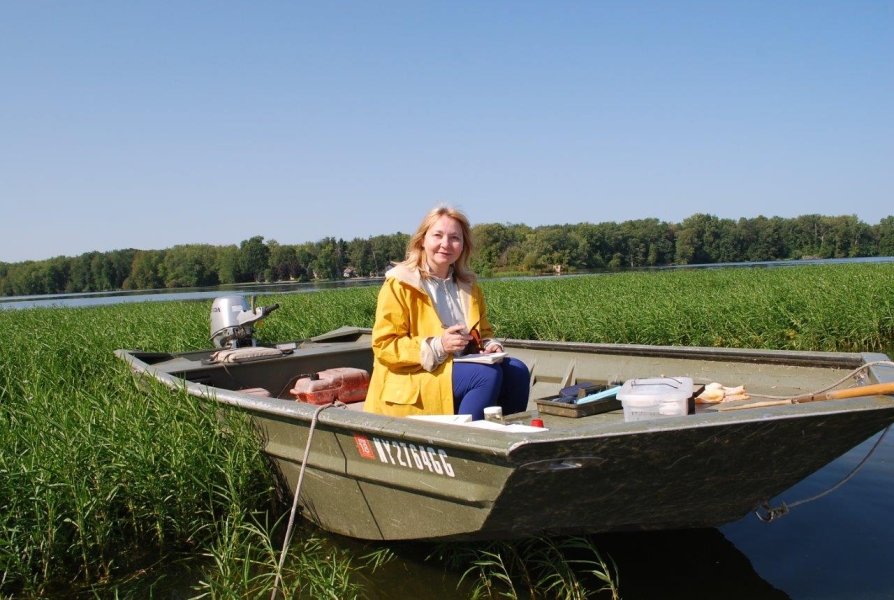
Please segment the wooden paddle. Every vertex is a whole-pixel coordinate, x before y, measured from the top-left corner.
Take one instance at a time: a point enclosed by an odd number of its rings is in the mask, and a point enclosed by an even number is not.
[[[878,395],[885,395],[894,394],[894,382],[854,387],[840,390],[835,390],[818,394],[797,396],[788,399],[763,401],[746,404],[719,406],[716,410],[721,411],[734,410],[782,405],[797,404],[818,401],[841,399]]]

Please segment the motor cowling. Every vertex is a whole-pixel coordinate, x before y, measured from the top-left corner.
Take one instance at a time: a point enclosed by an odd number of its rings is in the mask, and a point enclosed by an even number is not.
[[[210,317],[210,338],[216,348],[223,348],[233,349],[241,347],[256,346],[257,342],[254,338],[254,326],[280,305],[276,304],[265,307],[250,307],[246,297],[233,295],[216,298],[213,302]]]

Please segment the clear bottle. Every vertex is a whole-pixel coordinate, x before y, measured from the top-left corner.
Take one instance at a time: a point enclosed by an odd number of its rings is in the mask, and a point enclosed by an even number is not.
[[[485,420],[497,423],[503,423],[503,415],[502,408],[498,406],[490,406],[485,408],[484,409],[484,418]]]

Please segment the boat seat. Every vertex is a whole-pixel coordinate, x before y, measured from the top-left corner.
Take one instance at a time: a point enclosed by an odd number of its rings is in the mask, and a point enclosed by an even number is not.
[[[272,395],[269,391],[264,388],[258,387],[254,387],[252,388],[245,388],[238,390],[241,393],[257,396],[264,397],[272,397]]]
[[[214,363],[239,363],[268,358],[281,357],[284,353],[281,349],[256,346],[258,347],[247,347],[232,349],[223,349],[215,352],[210,356],[210,361]]]

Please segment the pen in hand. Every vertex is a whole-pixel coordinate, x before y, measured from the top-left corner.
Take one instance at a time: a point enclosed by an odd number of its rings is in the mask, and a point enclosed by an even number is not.
[[[449,326],[444,326],[444,331],[441,336],[442,346],[446,352],[451,353],[463,350],[474,337],[465,332],[465,326],[461,324],[456,324]]]

